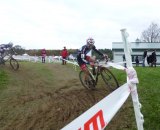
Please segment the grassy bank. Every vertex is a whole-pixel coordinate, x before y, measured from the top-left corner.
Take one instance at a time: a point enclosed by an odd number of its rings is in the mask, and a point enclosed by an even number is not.
[[[3,88],[4,89],[6,86],[8,81],[8,77],[7,73],[3,70],[0,70],[0,90],[1,92]]]

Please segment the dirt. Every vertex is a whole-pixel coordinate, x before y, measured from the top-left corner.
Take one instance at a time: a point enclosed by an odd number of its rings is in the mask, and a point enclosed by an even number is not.
[[[0,126],[2,130],[58,130],[62,128],[95,104],[106,96],[111,92],[104,89],[102,84],[98,84],[97,89],[95,90],[86,90],[81,84],[78,77],[78,71],[76,71],[69,65],[64,66],[56,63],[57,64],[45,64],[44,67],[48,68],[50,72],[54,73],[54,84],[51,86],[49,82],[47,85],[42,82],[43,80],[46,82],[43,78],[37,79],[33,82],[31,76],[34,72],[31,73],[27,71],[28,69],[25,65],[21,64],[21,69],[16,73],[17,79],[21,80],[20,83],[25,85],[22,88],[18,89],[19,93],[15,92],[17,94],[7,100],[8,107],[3,113],[0,117]],[[134,113],[133,111],[132,104],[131,100],[129,99],[116,115],[110,123],[106,129],[111,130],[130,130],[135,127],[135,122],[132,118]],[[13,92],[14,88],[13,87],[9,90]]]

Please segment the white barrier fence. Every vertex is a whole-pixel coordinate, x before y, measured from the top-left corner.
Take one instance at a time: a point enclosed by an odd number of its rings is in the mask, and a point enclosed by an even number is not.
[[[31,56],[27,55],[29,56],[14,55],[13,57],[18,60],[22,61],[26,61],[37,62],[42,62],[42,57],[40,56]],[[51,63],[52,62],[60,62],[61,61],[61,57],[60,57],[46,56],[45,58],[45,62]],[[8,58],[6,57],[5,57],[6,59]]]
[[[127,75],[127,83],[126,83],[110,94],[99,102],[84,113],[70,123],[61,130],[103,130],[108,124],[117,112],[119,110],[130,94],[131,94],[134,108],[137,126],[137,129],[139,130],[143,130],[143,125],[144,119],[143,121],[143,116],[140,111],[141,105],[139,102],[136,84],[139,82],[137,77],[137,73],[136,72],[132,66],[131,57],[131,53],[130,55],[131,49],[127,38],[128,36],[125,29],[121,30],[122,37],[124,44],[124,49],[126,58],[127,68],[125,68],[122,66],[117,64],[111,63],[109,63],[106,65],[103,66],[106,67],[111,66],[117,69],[121,69],[126,71]]]

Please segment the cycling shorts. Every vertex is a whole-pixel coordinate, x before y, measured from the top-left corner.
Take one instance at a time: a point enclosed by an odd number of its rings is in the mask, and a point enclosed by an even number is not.
[[[79,65],[82,71],[83,69],[83,71],[86,70],[86,62],[84,61],[83,60],[80,55],[78,57],[77,55],[77,60]],[[86,56],[85,59],[85,60],[89,62],[91,57],[90,56]]]

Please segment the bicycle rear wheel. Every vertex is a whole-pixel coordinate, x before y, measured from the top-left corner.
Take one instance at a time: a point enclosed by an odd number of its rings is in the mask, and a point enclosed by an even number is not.
[[[85,72],[84,71],[80,71],[79,76],[79,80],[80,78],[81,83],[86,89],[90,89],[91,90],[95,89],[95,85],[94,80],[93,80],[91,75],[89,74],[88,80],[85,80]]]
[[[15,71],[19,69],[19,64],[17,60],[13,58],[10,59],[10,64],[13,70],[15,70]]]
[[[114,75],[109,69],[105,68],[100,68],[102,69],[100,73],[101,73],[102,78],[106,85],[106,87],[109,87],[112,91],[118,88],[119,86],[118,82]]]

